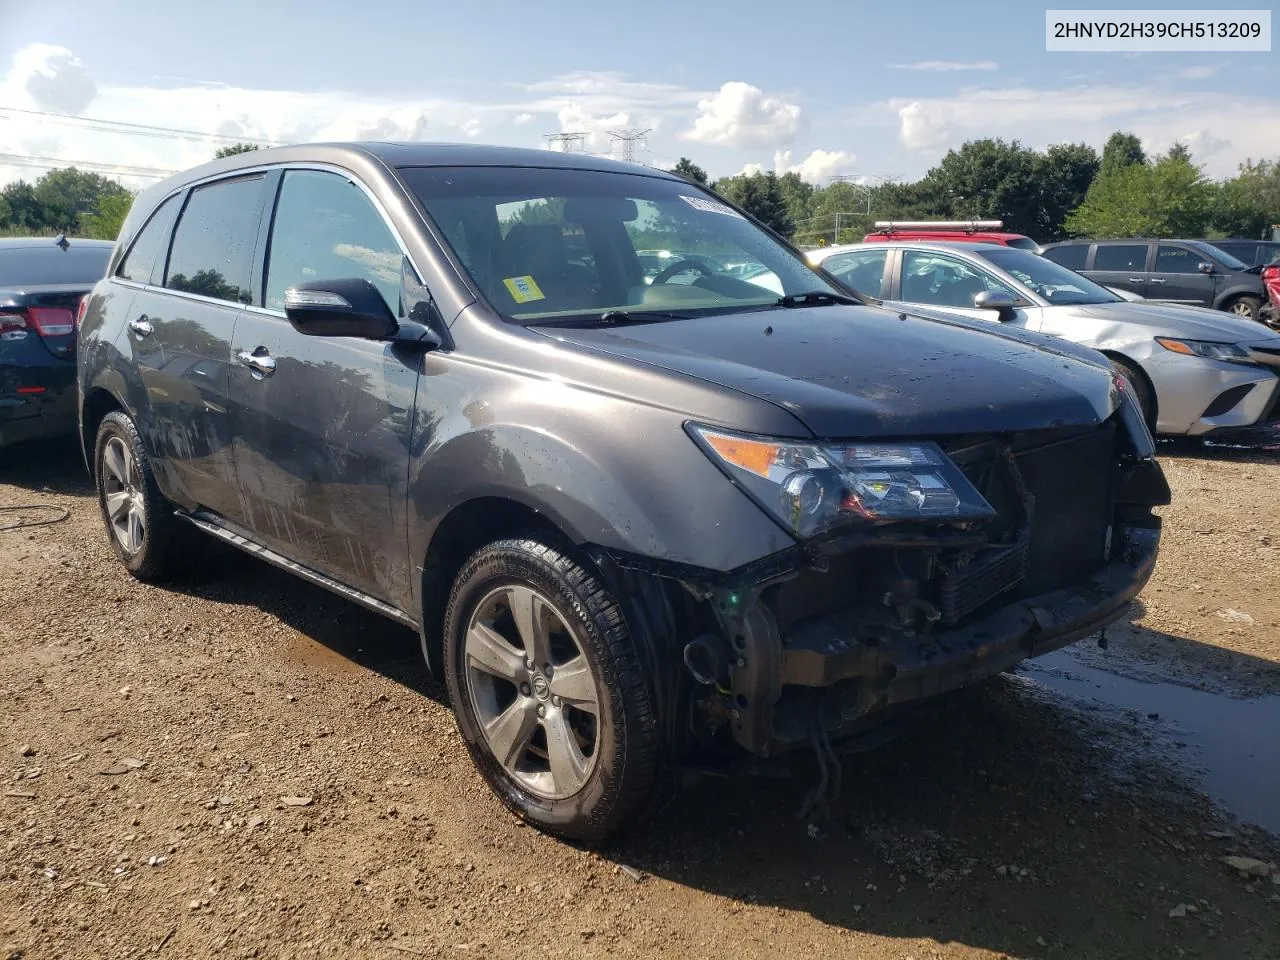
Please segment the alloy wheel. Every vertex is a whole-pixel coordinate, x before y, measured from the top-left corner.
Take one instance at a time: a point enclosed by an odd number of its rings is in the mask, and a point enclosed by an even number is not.
[[[530,793],[547,800],[565,799],[581,791],[597,763],[602,698],[599,683],[584,653],[582,643],[549,599],[527,584],[510,584],[489,591],[476,607],[467,628],[464,646],[466,684],[472,707],[486,743],[507,774]]]
[[[104,447],[102,460],[104,505],[112,531],[122,550],[131,557],[141,549],[145,534],[145,504],[141,479],[136,460],[128,445],[122,438],[115,436],[110,439]]]
[[[1231,313],[1251,319],[1253,318],[1253,311],[1250,305],[1243,301],[1238,301],[1231,306]]]

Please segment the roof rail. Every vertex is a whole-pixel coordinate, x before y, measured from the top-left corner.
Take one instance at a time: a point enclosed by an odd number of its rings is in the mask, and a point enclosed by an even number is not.
[[[949,230],[962,231],[971,233],[980,231],[1003,230],[1003,221],[997,220],[984,221],[979,219],[969,221],[876,221],[874,225],[876,229],[888,232],[893,232],[901,230]]]

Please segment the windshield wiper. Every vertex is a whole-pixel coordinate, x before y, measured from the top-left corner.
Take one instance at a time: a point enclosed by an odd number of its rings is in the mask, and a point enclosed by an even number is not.
[[[617,309],[611,309],[598,314],[588,314],[538,322],[529,325],[566,327],[585,326],[609,326],[640,323],[660,322],[674,320],[692,319],[695,314],[644,310],[632,311]]]
[[[861,303],[861,301],[853,297],[828,291],[813,291],[809,292],[783,295],[775,302],[774,306],[795,307],[817,305],[840,304],[852,305]]]

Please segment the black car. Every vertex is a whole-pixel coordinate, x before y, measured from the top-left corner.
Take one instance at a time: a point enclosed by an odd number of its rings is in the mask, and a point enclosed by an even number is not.
[[[1266,266],[1280,261],[1280,241],[1272,241],[1232,238],[1219,240],[1209,240],[1203,241],[1232,256],[1248,266]]]
[[[75,435],[77,424],[75,380],[75,328],[77,311],[84,296],[104,274],[114,245],[109,241],[57,238],[0,238],[0,448],[27,439]]]
[[[882,310],[842,293],[740,209],[676,176],[587,156],[458,145],[337,144],[278,148],[217,160],[140,194],[79,331],[80,426],[109,539],[122,563],[141,580],[162,580],[196,557],[188,538],[212,535],[418,630],[428,667],[447,684],[460,730],[480,771],[506,805],[544,830],[596,841],[639,814],[682,764],[830,746],[916,704],[1078,639],[1119,618],[1154,570],[1167,487],[1130,388],[1096,352],[1039,336]],[[646,283],[637,250],[696,248],[724,263],[757,261],[772,271],[782,294],[690,260],[691,283],[675,263]]]
[[[1046,245],[1043,256],[1104,286],[1128,291],[1153,301],[1193,305],[1228,311],[1251,320],[1259,320],[1260,309],[1267,299],[1267,292],[1259,275],[1261,268],[1243,263],[1230,254],[1206,242],[1194,240],[1168,240],[1127,239],[1123,240],[1073,240]]]

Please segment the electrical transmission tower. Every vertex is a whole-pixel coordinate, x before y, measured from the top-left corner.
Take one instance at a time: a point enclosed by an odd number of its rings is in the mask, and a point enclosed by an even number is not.
[[[550,149],[560,152],[585,152],[585,145],[588,134],[584,132],[563,132],[544,136]]]
[[[635,162],[637,143],[642,150],[647,149],[647,134],[651,132],[651,128],[641,130],[629,128],[625,128],[608,132],[613,141],[613,145],[617,147],[620,159],[626,162]]]

